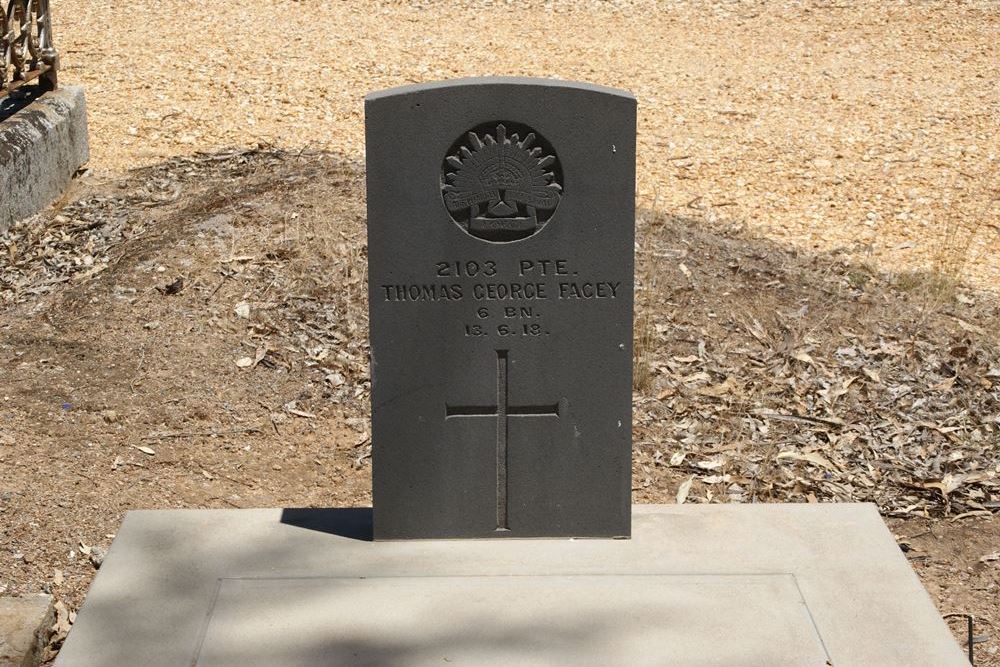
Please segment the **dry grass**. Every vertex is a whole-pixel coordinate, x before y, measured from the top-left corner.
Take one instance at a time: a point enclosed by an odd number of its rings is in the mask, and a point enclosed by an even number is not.
[[[984,189],[979,190],[980,185],[970,176],[959,174],[955,185],[949,189],[941,207],[943,218],[939,240],[933,253],[933,271],[954,283],[969,283],[970,273],[969,266],[980,258],[973,254],[980,254],[994,232],[1000,231],[1000,176],[996,176],[995,183],[986,183]]]
[[[905,270],[896,273],[894,283],[901,290],[913,295],[925,311],[934,312],[949,308],[957,300],[966,302],[976,297],[967,289],[974,284],[970,270],[985,255],[993,232],[1000,230],[1000,185],[978,190],[969,175],[947,173],[945,177],[946,184],[941,187],[936,232],[927,238],[933,259],[928,270]]]
[[[635,331],[633,349],[633,391],[647,394],[652,387],[653,373],[651,366],[655,337],[652,327],[651,318],[647,315],[640,315],[635,321]]]

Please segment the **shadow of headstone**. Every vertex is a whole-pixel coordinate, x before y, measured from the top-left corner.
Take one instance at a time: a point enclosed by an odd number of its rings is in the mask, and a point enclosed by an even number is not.
[[[286,508],[282,510],[281,523],[307,529],[362,541],[372,541],[373,537],[372,520],[372,509],[367,507],[359,508]]]

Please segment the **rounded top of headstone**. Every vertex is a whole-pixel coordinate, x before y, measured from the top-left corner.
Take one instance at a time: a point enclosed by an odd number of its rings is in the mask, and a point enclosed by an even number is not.
[[[365,98],[366,103],[389,97],[430,92],[437,90],[460,87],[493,86],[501,85],[516,86],[527,86],[572,89],[583,91],[616,96],[635,100],[634,94],[624,90],[590,83],[557,79],[530,77],[467,77],[457,79],[428,82],[400,86],[369,93]]]

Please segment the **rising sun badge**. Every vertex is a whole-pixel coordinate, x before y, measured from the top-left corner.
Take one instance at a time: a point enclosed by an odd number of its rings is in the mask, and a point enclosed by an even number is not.
[[[503,121],[475,127],[453,144],[442,165],[442,194],[445,205],[453,220],[472,236],[492,242],[508,242],[526,238],[540,231],[550,220],[563,195],[561,167],[553,149],[538,133],[523,125]],[[514,132],[508,136],[508,128]]]

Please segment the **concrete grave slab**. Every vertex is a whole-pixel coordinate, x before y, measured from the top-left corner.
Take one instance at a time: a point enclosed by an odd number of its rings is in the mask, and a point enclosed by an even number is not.
[[[595,536],[616,537],[629,535],[636,99],[626,92],[585,84],[544,79],[481,78],[411,86],[374,93],[366,98],[367,197],[372,385],[373,498],[376,539],[483,537]]]
[[[56,663],[57,667],[116,665],[223,667],[334,665],[516,664],[537,665],[835,665],[839,667],[960,667],[966,659],[872,505],[715,505],[711,506],[635,506],[632,540],[492,540],[371,542],[371,510],[183,510],[131,512],[125,520]]]

